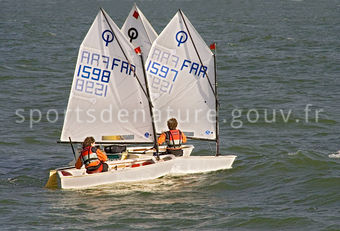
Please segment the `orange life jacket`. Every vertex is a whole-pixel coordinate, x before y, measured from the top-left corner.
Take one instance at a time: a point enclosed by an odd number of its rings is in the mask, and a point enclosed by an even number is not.
[[[89,146],[85,148],[84,148],[81,153],[81,159],[87,170],[93,172],[99,172],[93,170],[98,170],[101,166],[101,162],[98,157],[96,153],[97,148]]]
[[[182,134],[183,133],[179,130],[172,130],[165,132],[166,136],[166,142],[169,149],[180,149],[183,141]]]

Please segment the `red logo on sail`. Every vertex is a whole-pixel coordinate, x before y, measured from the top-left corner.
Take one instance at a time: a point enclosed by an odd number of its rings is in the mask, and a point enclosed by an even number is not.
[[[133,16],[133,18],[134,16],[137,20],[139,16],[139,13],[136,11],[134,11]]]

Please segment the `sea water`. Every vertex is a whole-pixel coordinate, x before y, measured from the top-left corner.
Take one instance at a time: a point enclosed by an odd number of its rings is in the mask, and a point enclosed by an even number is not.
[[[136,2],[159,34],[180,7],[207,43],[217,42],[217,61],[220,107],[221,153],[238,155],[232,169],[203,174],[166,177],[140,183],[117,184],[84,190],[49,190],[44,188],[50,169],[67,165],[73,158],[70,146],[56,143],[60,136],[79,47],[100,7],[104,8],[118,25],[122,25],[134,2],[130,1],[110,0],[95,1],[35,0],[20,1],[0,0],[0,148],[1,152],[0,169],[0,218],[1,230],[243,230],[340,230],[340,161],[336,155],[340,147],[340,2],[336,0],[253,0],[209,0],[145,0]],[[196,146],[193,155],[214,155],[214,143],[192,142]]]

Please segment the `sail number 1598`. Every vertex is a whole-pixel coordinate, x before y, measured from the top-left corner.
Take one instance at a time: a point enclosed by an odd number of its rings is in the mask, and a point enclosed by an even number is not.
[[[106,70],[103,70],[99,68],[93,68],[90,66],[83,65],[79,65],[76,82],[75,85],[75,90],[89,94],[93,94],[99,96],[104,96],[104,98],[107,94],[107,83],[109,83],[110,79],[111,72]]]

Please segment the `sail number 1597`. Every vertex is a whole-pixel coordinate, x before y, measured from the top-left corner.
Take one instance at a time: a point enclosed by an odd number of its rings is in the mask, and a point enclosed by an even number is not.
[[[157,76],[165,79],[170,75],[172,74],[172,82],[175,82],[176,78],[178,74],[178,71],[174,69],[170,69],[170,68],[164,65],[162,65],[159,63],[150,60],[147,67],[146,71],[155,76]]]

